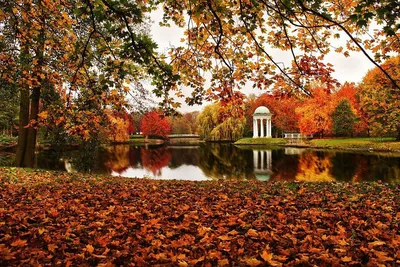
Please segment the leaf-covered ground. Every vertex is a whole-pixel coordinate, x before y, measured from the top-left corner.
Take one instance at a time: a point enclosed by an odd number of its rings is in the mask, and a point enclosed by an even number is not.
[[[368,184],[312,183],[273,183],[233,181],[194,182],[182,181],[163,181],[140,179],[129,179],[4,168],[0,168],[0,266],[34,265],[51,266],[205,266],[334,266],[342,265],[355,266],[398,266],[400,262],[400,193],[400,186],[375,183]]]

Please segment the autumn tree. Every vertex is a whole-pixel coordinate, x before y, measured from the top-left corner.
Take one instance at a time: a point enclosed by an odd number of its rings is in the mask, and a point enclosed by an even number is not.
[[[390,80],[386,76],[382,74],[378,68],[374,68],[367,73],[360,84],[361,92],[361,104],[364,111],[367,115],[369,128],[370,133],[375,136],[389,135],[396,136],[397,140],[400,140],[400,103],[399,96],[400,90],[392,84]],[[400,82],[400,55],[387,60],[382,66],[397,82]]]
[[[111,111],[107,114],[109,122],[105,130],[105,134],[106,134],[108,139],[113,142],[124,142],[128,140],[129,140],[129,136],[134,132],[134,128],[132,119],[131,117],[126,111],[122,112]]]
[[[332,128],[332,132],[337,136],[353,136],[354,128],[356,121],[356,116],[353,110],[352,109],[350,102],[345,99],[340,101],[334,110],[331,114],[332,121],[333,125]]]
[[[231,103],[228,103],[225,105],[219,102],[220,103],[214,103],[205,107],[198,117],[198,121],[200,130],[200,135],[202,139],[213,141],[237,141],[241,136],[242,138],[246,122],[246,119],[243,113],[241,113],[243,107],[236,106]]]
[[[333,109],[332,105],[331,96],[325,88],[317,87],[312,90],[313,97],[308,98],[304,100],[302,104],[295,110],[299,117],[299,127],[301,132],[308,135],[313,134],[318,134],[323,137],[325,135],[331,132],[332,121],[330,115]]]
[[[177,115],[179,116],[174,116],[171,118],[172,124],[171,134],[191,134],[192,132],[191,126],[190,125],[187,119],[181,114]]]
[[[181,46],[173,47],[170,51],[171,61],[174,73],[179,73],[182,83],[194,89],[188,103],[197,103],[204,99],[223,99],[232,98],[237,90],[248,82],[261,89],[267,89],[278,82],[287,84],[285,92],[311,96],[311,84],[317,82],[328,91],[332,91],[337,83],[330,75],[334,67],[324,62],[324,56],[333,50],[347,57],[353,51],[361,51],[391,82],[398,89],[400,85],[379,63],[381,59],[386,57],[392,52],[399,52],[398,22],[399,6],[395,0],[375,1],[347,1],[343,0],[337,1],[320,0],[306,1],[228,1],[190,0],[180,1],[163,1],[164,15],[163,25],[170,25],[171,21],[180,27],[185,28],[185,37]],[[287,69],[278,58],[273,57],[271,47],[285,51],[292,55],[292,63]],[[374,39],[366,35],[376,22],[383,26],[374,33]],[[344,45],[332,47],[332,40],[344,37],[348,40]],[[212,75],[210,81],[205,79],[205,72]]]
[[[146,137],[146,141],[150,135],[152,136],[156,136],[160,137],[167,138],[169,134],[171,131],[171,122],[169,118],[170,117],[163,116],[160,112],[156,111],[152,111],[145,114],[142,119],[140,128],[142,132],[142,135]]]
[[[124,98],[131,88],[137,89],[141,79],[152,78],[155,87],[154,92],[157,96],[163,96],[166,89],[174,88],[177,77],[173,75],[170,67],[162,58],[158,58],[155,52],[156,44],[150,39],[144,26],[147,19],[146,14],[155,8],[154,3],[142,2],[117,2],[105,0],[93,1],[62,1],[56,0],[44,1],[40,0],[16,1],[1,0],[0,25],[0,53],[2,78],[18,87],[20,94],[19,135],[16,162],[17,166],[33,166],[37,129],[43,124],[52,124],[65,130],[67,134],[80,136],[85,142],[97,138],[98,133],[97,128],[105,126],[109,122],[104,114],[106,108],[121,110],[128,104]],[[43,94],[46,87],[60,95],[60,101],[56,103],[49,103],[46,110],[41,110],[40,103],[43,99]],[[168,98],[164,97],[164,107],[169,110]]]

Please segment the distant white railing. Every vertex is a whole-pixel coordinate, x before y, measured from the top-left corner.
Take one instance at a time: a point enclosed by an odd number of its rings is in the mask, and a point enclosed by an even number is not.
[[[284,133],[283,136],[283,138],[290,139],[298,139],[313,138],[313,135],[307,135],[299,133]]]

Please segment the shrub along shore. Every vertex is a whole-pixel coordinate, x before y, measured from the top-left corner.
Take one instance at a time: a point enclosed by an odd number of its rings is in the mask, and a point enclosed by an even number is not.
[[[377,151],[396,152],[400,152],[400,141],[397,141],[393,138],[331,138],[307,140],[294,140],[278,138],[243,138],[234,143],[236,145],[246,145],[269,146],[292,146],[313,148],[332,149],[346,150],[361,151]]]
[[[398,230],[400,226],[400,186],[380,183],[300,183],[220,180],[201,182],[134,179],[10,168],[0,168],[0,266],[33,265],[99,266],[127,266],[130,262],[140,266],[164,265],[185,266],[287,266],[300,265],[334,266],[387,265],[394,266],[400,264],[400,236]]]

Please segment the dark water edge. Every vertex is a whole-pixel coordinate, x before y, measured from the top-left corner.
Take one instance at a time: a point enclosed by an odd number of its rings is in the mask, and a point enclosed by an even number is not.
[[[81,149],[77,150],[58,152],[49,150],[38,151],[36,167],[41,169],[58,170],[73,172],[88,172],[98,174],[108,174],[129,177],[141,177],[162,179],[198,180],[221,179],[256,179],[264,181],[302,181],[349,182],[378,181],[396,183],[400,181],[400,154],[322,150],[288,147],[272,148],[268,149],[247,147],[243,148],[228,144],[206,143],[192,146],[168,145],[142,146],[124,144],[108,146],[91,151]],[[9,167],[12,154],[5,155],[0,154],[0,165]]]

